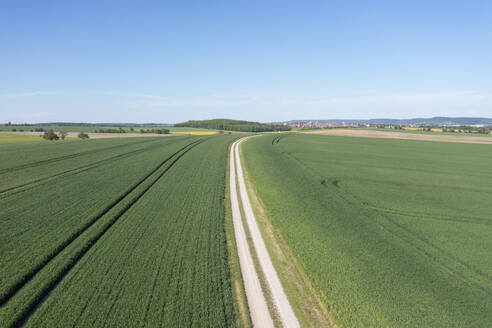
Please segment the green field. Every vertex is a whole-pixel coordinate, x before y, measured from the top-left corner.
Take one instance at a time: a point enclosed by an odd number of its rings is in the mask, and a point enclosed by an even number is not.
[[[224,200],[226,161],[228,146],[237,137],[225,135],[212,137],[180,136],[173,138],[132,138],[74,141],[69,143],[21,144],[4,145],[1,150],[0,171],[0,327],[16,327],[24,324],[29,327],[106,326],[123,327],[128,325],[154,327],[197,326],[230,327],[236,322],[234,309],[225,232],[225,213]]]
[[[23,135],[17,134],[0,133],[0,145],[5,144],[17,143],[32,142],[40,142],[45,141],[45,140],[38,136]]]
[[[255,137],[244,143],[243,154],[248,173],[272,223],[278,230],[316,288],[335,322],[341,327],[490,327],[492,314],[492,145],[485,145],[346,137],[286,134]]]

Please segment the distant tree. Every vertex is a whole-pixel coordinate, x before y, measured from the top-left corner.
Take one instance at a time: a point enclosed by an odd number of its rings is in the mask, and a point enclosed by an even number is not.
[[[276,131],[286,131],[291,130],[291,127],[282,125],[270,124],[266,124],[257,122],[245,121],[222,119],[212,119],[214,120],[190,121],[180,123],[173,125],[176,127],[183,127],[200,128],[232,131],[253,132]]]
[[[170,132],[170,130],[166,129],[140,129],[140,133],[145,133],[162,134],[169,134]]]
[[[130,127],[130,131],[132,131],[133,133],[134,129],[133,127],[132,127]]]
[[[49,130],[44,132],[43,137],[45,140],[49,140],[51,141],[55,140],[55,141],[59,139],[58,135],[51,129]]]
[[[78,138],[83,139],[89,139],[89,135],[87,133],[81,132],[78,134]]]
[[[17,131],[16,128],[12,128],[13,133],[14,132]]]
[[[65,131],[60,131],[59,133],[62,140],[65,140],[65,136],[66,137],[68,133]]]

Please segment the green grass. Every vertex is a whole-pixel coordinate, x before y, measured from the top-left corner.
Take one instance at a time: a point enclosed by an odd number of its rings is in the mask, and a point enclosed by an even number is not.
[[[72,142],[70,148],[61,144],[48,144],[42,147],[11,148],[8,159],[0,164],[0,174],[9,184],[0,184],[0,215],[1,221],[0,244],[2,307],[0,311],[0,327],[15,326],[27,319],[27,326],[39,327],[94,326],[107,324],[112,326],[145,325],[149,327],[185,325],[231,326],[235,321],[225,231],[225,166],[228,147],[234,136],[212,137],[190,137],[95,140]]]
[[[341,327],[488,327],[492,319],[492,202],[492,145],[483,145],[363,138],[336,137],[288,134],[280,136],[279,142],[273,142],[275,135],[253,138],[244,143],[245,165],[272,222],[296,256],[314,285],[321,293],[334,321]]]

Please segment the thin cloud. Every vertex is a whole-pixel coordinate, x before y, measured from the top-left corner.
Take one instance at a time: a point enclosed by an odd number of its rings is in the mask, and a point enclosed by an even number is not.
[[[442,92],[429,92],[407,93],[384,94],[346,97],[337,97],[316,99],[307,101],[306,104],[313,105],[358,105],[362,104],[371,105],[396,105],[400,104],[409,105],[415,105],[445,103],[475,103],[480,102],[492,104],[492,94],[472,91],[444,91]]]
[[[37,96],[43,94],[42,92],[36,91],[34,92],[15,93],[5,94],[0,94],[0,99],[12,99],[27,98]]]

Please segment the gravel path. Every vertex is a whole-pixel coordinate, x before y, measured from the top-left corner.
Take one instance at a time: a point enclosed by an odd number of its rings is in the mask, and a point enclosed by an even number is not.
[[[234,169],[236,166],[240,196],[243,209],[254,247],[261,269],[262,270],[279,317],[283,327],[290,328],[300,327],[298,320],[288,300],[266,247],[260,231],[248,196],[241,163],[238,146],[247,138],[243,138],[233,144],[231,151],[234,155],[231,152],[231,203],[237,202],[232,205],[234,215],[234,208],[237,210],[236,217],[242,215],[239,211],[235,179],[233,179]],[[247,269],[247,274],[252,274],[256,276],[256,280],[258,280],[257,274],[253,268],[245,268],[248,263],[243,264],[241,260],[241,254],[239,254],[239,245],[238,246],[238,252],[240,260],[241,269],[246,286],[245,269]],[[257,300],[249,297],[247,291],[248,302],[251,313],[253,308],[257,306]],[[262,321],[255,321],[252,317],[253,323],[256,327],[269,327]],[[262,293],[262,297],[261,303],[266,305],[265,299]],[[236,234],[236,239],[239,244],[238,237]],[[245,236],[243,241],[247,243]]]
[[[264,294],[263,294],[258,276],[254,266],[253,259],[248,244],[245,231],[243,226],[236,185],[236,174],[234,152],[238,144],[238,140],[231,146],[230,161],[230,194],[232,214],[235,237],[240,265],[243,280],[251,318],[254,327],[273,327],[273,321],[270,315]]]

